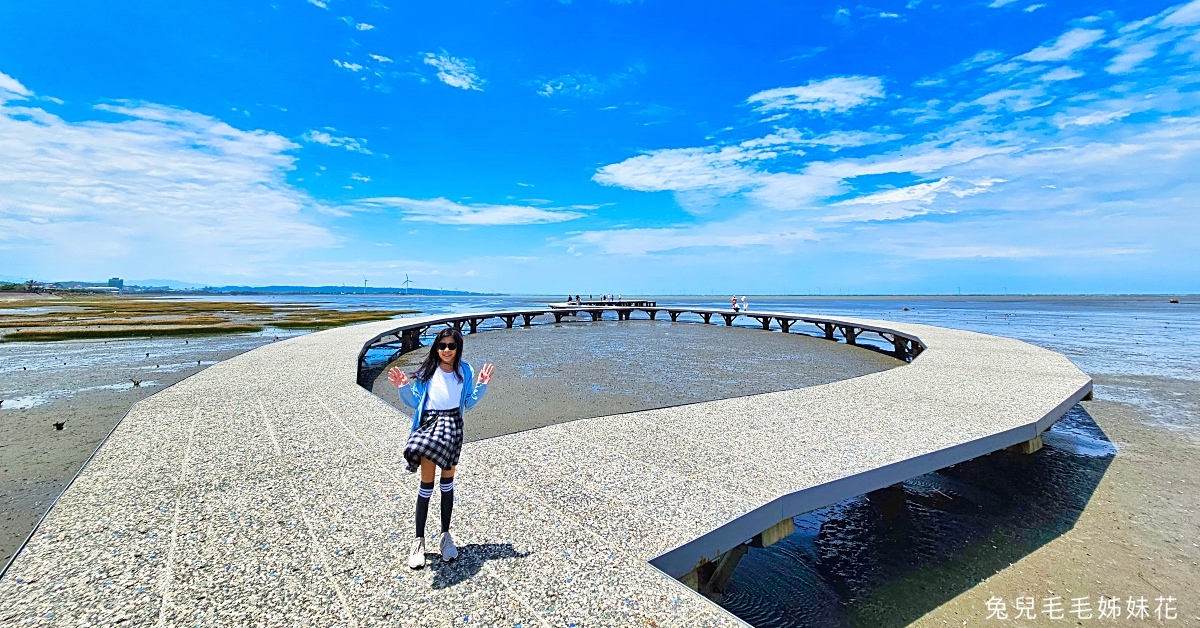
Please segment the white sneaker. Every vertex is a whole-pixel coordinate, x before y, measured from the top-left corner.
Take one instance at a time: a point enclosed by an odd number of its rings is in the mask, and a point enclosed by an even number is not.
[[[447,531],[442,534],[440,541],[440,549],[443,561],[448,562],[456,559],[458,555],[458,551],[449,532]]]
[[[424,567],[426,562],[425,555],[425,540],[422,536],[414,539],[408,562],[411,569],[420,569]]]

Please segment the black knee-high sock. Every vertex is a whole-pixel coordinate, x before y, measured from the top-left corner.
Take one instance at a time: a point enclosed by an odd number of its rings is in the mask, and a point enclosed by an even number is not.
[[[443,477],[440,479],[441,501],[441,517],[442,533],[449,532],[453,506],[454,477],[447,478]]]
[[[423,538],[425,534],[425,529],[430,499],[432,495],[433,487],[433,482],[421,482],[416,504],[415,525],[417,538]]]

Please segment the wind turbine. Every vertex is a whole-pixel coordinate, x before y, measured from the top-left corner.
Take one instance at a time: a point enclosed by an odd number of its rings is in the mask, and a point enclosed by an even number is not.
[[[407,273],[406,274],[406,278],[404,282],[401,283],[405,286],[405,294],[408,295],[409,293],[409,285],[413,282],[411,282]]]
[[[364,288],[364,294],[366,294],[367,288],[367,279],[364,274],[363,278]]]

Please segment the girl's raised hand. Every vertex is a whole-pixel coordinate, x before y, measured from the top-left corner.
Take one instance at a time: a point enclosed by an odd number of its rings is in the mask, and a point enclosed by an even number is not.
[[[388,380],[398,387],[405,386],[410,382],[405,372],[397,367],[392,367],[388,373]]]
[[[489,384],[493,374],[493,365],[490,363],[486,363],[482,368],[478,379],[480,384]]]

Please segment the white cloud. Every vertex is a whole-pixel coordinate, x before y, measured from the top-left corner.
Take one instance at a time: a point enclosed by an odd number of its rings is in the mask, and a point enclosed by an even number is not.
[[[1052,44],[1040,46],[1016,58],[1033,62],[1060,61],[1068,59],[1076,53],[1091,46],[1104,36],[1104,30],[1074,28],[1062,34]]]
[[[365,154],[371,154],[371,151],[364,146],[366,140],[362,138],[343,137],[335,136],[327,132],[315,130],[310,130],[302,135],[300,138],[307,142],[320,144],[332,147],[341,147],[354,152],[359,152]]]
[[[664,228],[634,228],[584,232],[557,242],[561,246],[566,246],[571,253],[580,248],[593,248],[607,254],[635,256],[684,249],[717,247],[726,248],[766,247],[788,252],[801,244],[819,239],[813,230],[768,217],[749,215],[726,221]]]
[[[437,69],[437,79],[448,85],[465,90],[473,90],[482,91],[483,80],[476,73],[471,61],[454,57],[443,51],[439,54],[431,53],[425,53],[424,63]]]
[[[307,0],[308,3],[323,9],[328,9],[328,4],[323,0]]]
[[[1017,1],[1018,0],[994,0],[989,5],[988,4],[989,8],[999,8],[1007,5]]]
[[[359,23],[355,25],[355,29],[362,31],[367,31],[376,28],[372,25],[367,23]]]
[[[834,203],[835,206],[846,205],[876,205],[915,202],[923,204],[927,204],[936,199],[938,192],[954,181],[954,177],[945,177],[936,181],[918,184],[901,188],[889,189]]]
[[[1044,4],[1033,4],[1026,7],[1023,11],[1027,13],[1031,13],[1036,11],[1047,6]]]
[[[1084,76],[1084,73],[1066,66],[1061,66],[1042,75],[1039,80],[1046,81],[1057,81],[1070,80]]]
[[[378,197],[360,200],[357,205],[370,208],[396,208],[405,216],[403,220],[453,225],[472,225],[489,226],[558,223],[585,217],[585,213],[577,211],[577,207],[559,208],[537,207],[516,205],[478,204],[457,203],[444,198],[426,199],[414,199],[399,197]]]
[[[1058,120],[1057,124],[1061,129],[1072,125],[1077,126],[1084,127],[1109,124],[1119,120],[1128,116],[1132,111],[1125,109],[1124,110],[1108,111],[1099,110],[1076,116],[1068,116],[1062,117]]]
[[[1168,9],[1165,15],[1160,22],[1160,27],[1166,28],[1192,26],[1200,24],[1200,0],[1193,0],[1178,8]]]
[[[730,193],[755,185],[755,171],[747,165],[757,159],[771,157],[774,153],[758,150],[749,150],[738,147],[717,148],[696,148],[670,149],[654,151],[600,168],[592,178],[598,183],[643,191],[678,191],[708,189]]]
[[[279,261],[296,252],[335,245],[338,240],[316,220],[321,213],[338,213],[289,185],[286,174],[294,168],[296,144],[272,132],[239,130],[213,117],[153,104],[125,102],[97,107],[119,119],[66,121],[39,108],[15,106],[0,102],[0,267],[30,269],[43,276],[75,276],[105,269],[132,271],[152,267],[157,272],[194,276],[205,274],[242,275],[255,266]]]
[[[32,92],[25,87],[17,80],[3,73],[0,73],[0,103],[2,103],[6,96],[6,92],[9,94],[14,94],[20,97],[26,97],[32,95]]]
[[[362,182],[370,182],[372,179],[368,176],[362,175],[358,173],[351,174],[351,179]]]
[[[390,58],[382,55],[374,54],[369,54],[369,57],[381,63],[391,63],[394,61]]]
[[[334,58],[333,63],[339,67],[347,70],[353,72],[358,72],[363,69],[363,66],[359,64],[348,62],[344,62]]]
[[[814,111],[822,113],[843,112],[858,106],[883,98],[885,94],[882,80],[878,77],[858,76],[844,76],[818,80],[814,80],[802,86],[765,90],[752,95],[747,99],[748,103],[757,105],[756,110],[763,112],[781,109]]]

